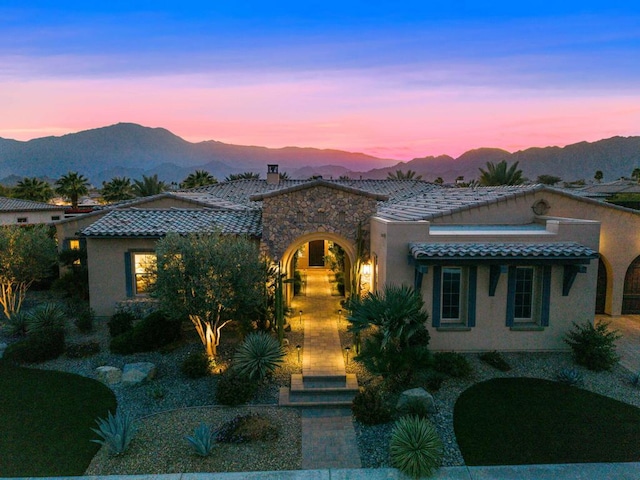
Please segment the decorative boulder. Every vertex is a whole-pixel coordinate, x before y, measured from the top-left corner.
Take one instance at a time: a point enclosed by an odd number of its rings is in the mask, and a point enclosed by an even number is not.
[[[150,362],[140,362],[138,363],[126,364],[124,367],[122,377],[122,381],[124,385],[136,385],[153,379],[156,374],[156,365]]]
[[[403,392],[402,392],[396,406],[397,411],[401,413],[406,413],[416,405],[422,405],[427,412],[432,413],[436,412],[434,400],[431,394],[422,388],[414,388]]]
[[[120,383],[122,379],[122,371],[118,368],[110,366],[101,366],[96,369],[96,378],[107,385],[112,385]]]
[[[0,343],[0,358],[2,358],[7,347],[7,344],[5,343]]]

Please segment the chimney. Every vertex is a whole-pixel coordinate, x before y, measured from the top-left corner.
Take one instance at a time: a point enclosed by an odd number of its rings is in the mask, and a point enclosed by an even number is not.
[[[267,173],[267,177],[266,181],[268,185],[278,185],[280,182],[280,178],[278,170],[278,165],[276,164],[270,164],[266,167],[268,167]]]

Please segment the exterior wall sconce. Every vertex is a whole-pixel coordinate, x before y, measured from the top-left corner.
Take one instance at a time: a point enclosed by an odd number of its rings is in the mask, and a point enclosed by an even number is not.
[[[296,345],[297,355],[298,363],[300,363],[300,355],[301,345],[299,344]]]
[[[346,363],[348,366],[349,362],[349,353],[351,348],[348,345],[346,348],[345,346],[346,356]]]
[[[369,276],[371,273],[371,264],[369,263],[364,263],[362,267],[362,274],[365,276]]]
[[[299,322],[301,326],[302,324],[302,315],[303,311],[301,309],[299,312]]]

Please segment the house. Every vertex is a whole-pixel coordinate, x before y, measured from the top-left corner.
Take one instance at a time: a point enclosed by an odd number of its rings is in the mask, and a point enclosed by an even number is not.
[[[430,318],[431,347],[436,350],[552,350],[565,348],[562,338],[573,322],[593,321],[595,310],[615,315],[640,312],[640,237],[640,213],[541,185],[506,187],[450,188],[418,180],[280,180],[276,166],[270,164],[266,180],[238,180],[185,191],[177,191],[140,199],[58,223],[60,244],[73,240],[87,243],[91,306],[101,317],[113,314],[117,302],[130,298],[145,298],[148,283],[146,265],[154,256],[155,242],[169,232],[186,233],[209,231],[249,235],[261,243],[262,250],[291,277],[295,268],[324,267],[324,255],[329,244],[337,244],[345,251],[346,277],[356,276],[365,291],[373,291],[388,283],[411,284],[422,293]]]
[[[61,220],[64,216],[65,209],[64,206],[13,198],[0,197],[0,225],[10,225],[17,224],[21,225],[48,224]]]

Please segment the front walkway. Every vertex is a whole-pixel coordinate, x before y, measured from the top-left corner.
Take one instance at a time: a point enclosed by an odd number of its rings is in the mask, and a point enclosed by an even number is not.
[[[329,281],[330,271],[323,269],[307,269],[305,295],[295,297],[292,303],[294,314],[292,321],[300,321],[300,310],[304,326],[303,365],[303,376],[342,376],[346,375],[343,355],[337,328],[337,318],[340,307],[340,297],[332,297]],[[311,470],[333,468],[360,468],[361,464],[350,408],[304,408],[302,412],[302,469]]]
[[[621,357],[620,364],[631,372],[635,373],[640,371],[640,315],[627,315],[612,317],[605,315],[596,315],[596,322],[606,322],[610,323],[610,328],[619,332],[622,336],[616,343],[618,353]]]

